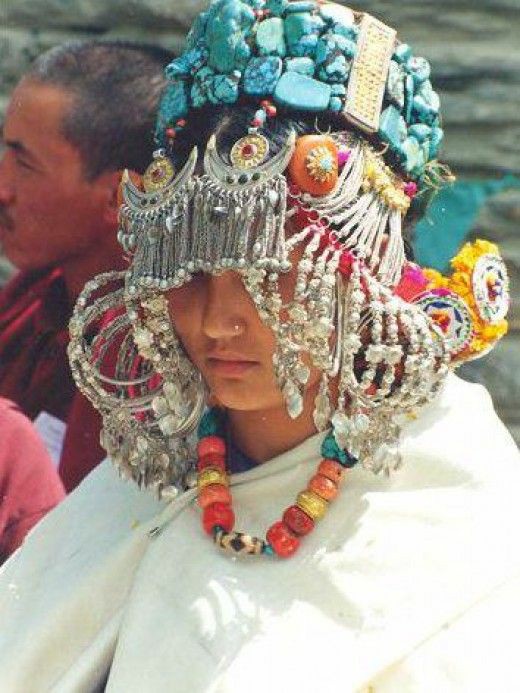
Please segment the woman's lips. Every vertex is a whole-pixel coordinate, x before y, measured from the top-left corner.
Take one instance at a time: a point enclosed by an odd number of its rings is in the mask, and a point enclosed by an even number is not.
[[[259,365],[260,362],[236,358],[220,357],[208,357],[207,362],[209,367],[214,374],[226,377],[242,377],[255,367]]]

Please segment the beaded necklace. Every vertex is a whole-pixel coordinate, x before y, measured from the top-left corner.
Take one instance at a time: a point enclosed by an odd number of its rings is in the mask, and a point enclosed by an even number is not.
[[[198,503],[203,512],[202,522],[205,532],[211,536],[217,546],[236,555],[258,555],[262,554],[287,558],[293,555],[299,547],[302,538],[313,530],[316,522],[324,517],[330,504],[338,494],[340,484],[347,470],[358,464],[358,459],[338,447],[332,431],[327,435],[321,447],[322,459],[315,474],[311,479],[306,489],[299,494],[295,504],[285,510],[282,520],[273,524],[268,530],[265,540],[234,530],[235,521],[226,463],[227,451],[225,436],[225,419],[221,410],[211,408],[204,415],[199,426],[197,472]]]

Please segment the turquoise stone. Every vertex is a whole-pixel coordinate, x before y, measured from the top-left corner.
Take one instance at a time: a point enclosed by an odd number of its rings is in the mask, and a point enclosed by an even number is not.
[[[397,62],[401,64],[407,63],[412,56],[412,52],[411,47],[407,44],[403,43],[398,46],[395,51],[393,55],[393,59]]]
[[[259,10],[264,8],[264,6],[265,0],[241,0],[242,2],[251,7],[255,10]]]
[[[406,66],[408,71],[412,76],[416,85],[419,85],[429,79],[431,74],[431,68],[429,62],[425,59],[421,57],[411,57]]]
[[[184,79],[190,76],[195,71],[201,68],[208,58],[208,51],[202,41],[196,47],[186,52],[170,63],[165,69],[165,75],[169,80]]]
[[[206,411],[202,417],[199,424],[197,434],[199,439],[210,436],[219,435],[223,434],[223,417],[220,413],[213,409]]]
[[[287,6],[285,10],[286,14],[299,13],[309,13],[315,11],[318,7],[317,3],[311,0],[304,0],[302,1],[290,2]]]
[[[274,56],[265,56],[251,59],[244,73],[243,80],[244,89],[245,93],[251,96],[267,96],[272,94],[282,73],[283,65],[281,58]]]
[[[420,143],[422,143],[431,136],[431,128],[424,124],[415,124],[409,127],[408,132],[409,136],[413,137]]]
[[[405,79],[405,119],[407,123],[411,123],[412,119],[413,108],[414,88],[414,81],[412,76],[407,75]]]
[[[286,18],[284,22],[285,34],[290,54],[295,57],[300,57],[304,55],[309,55],[309,50],[311,46],[315,49],[317,42],[317,35],[323,29],[325,25],[323,21],[319,16],[306,13],[291,13]],[[310,36],[314,36],[311,42],[303,40]]]
[[[332,57],[326,62],[321,64],[318,69],[317,76],[323,81],[331,83],[343,83],[347,80],[350,73],[351,63],[340,53]]]
[[[284,29],[284,23],[282,19],[275,17],[262,21],[258,26],[256,36],[256,42],[260,55],[277,55],[284,58],[286,52],[286,47]]]
[[[284,15],[289,5],[289,0],[267,0],[266,4],[264,9],[268,11],[273,16],[280,17]]]
[[[355,26],[355,17],[353,12],[350,8],[337,4],[325,4],[320,7],[320,15],[329,26],[337,26],[349,29]]]
[[[389,144],[392,150],[399,152],[402,144],[406,138],[407,132],[406,123],[399,110],[395,106],[390,105],[382,112],[380,122],[379,133],[382,139]]]
[[[341,84],[333,84],[331,88],[331,92],[333,96],[337,96],[342,97],[346,96],[347,91],[345,85]]]
[[[241,73],[236,71],[233,75],[216,75],[212,81],[208,94],[209,99],[211,103],[218,104],[224,103],[227,104],[232,104],[236,102],[239,96],[239,84]]]
[[[319,78],[330,83],[342,83],[346,81],[349,75],[351,67],[351,60],[356,51],[356,44],[343,36],[329,33],[327,33],[318,40],[316,51],[316,60],[318,71],[317,73]]]
[[[235,69],[244,69],[251,54],[251,50],[247,42],[248,37],[255,20],[254,10],[242,2],[234,0],[217,0],[210,8],[205,34],[206,42],[209,48],[209,56],[208,63],[216,72],[225,73],[230,73]]]
[[[213,81],[215,74],[213,70],[208,67],[204,67],[196,73],[191,90],[191,100],[194,107],[199,108],[203,106],[210,101],[210,93],[213,87]]]
[[[431,129],[431,136],[429,148],[429,159],[433,159],[437,158],[440,148],[444,139],[444,132],[442,128],[436,126]]]
[[[344,103],[340,98],[336,96],[332,96],[329,103],[329,108],[331,111],[338,112],[342,112],[344,108]]]
[[[410,174],[420,164],[424,165],[425,161],[422,158],[422,151],[419,142],[413,137],[408,137],[402,144],[401,150],[404,161],[405,170]]]
[[[387,99],[401,110],[404,108],[405,100],[405,73],[401,66],[393,60],[390,63],[386,91]]]
[[[290,47],[290,54],[294,57],[308,57],[313,58],[315,54],[318,41],[318,34],[308,34],[310,35],[303,36],[298,43]]]
[[[284,66],[286,71],[292,71],[312,77],[315,71],[315,62],[311,58],[305,57],[301,57],[299,58],[289,58],[284,61]]]
[[[324,458],[329,459],[339,460],[342,464],[347,460],[347,456],[345,451],[339,448],[335,439],[333,433],[329,433],[324,440],[322,444],[321,450],[321,454]]]
[[[415,95],[413,101],[413,114],[421,124],[433,125],[439,113],[440,105],[440,100],[438,94],[433,90],[429,81],[427,81],[422,84],[420,89]]]
[[[197,16],[186,38],[185,45],[185,50],[188,51],[194,49],[200,41],[204,37],[206,29],[209,13],[207,12],[203,12]]]
[[[157,141],[161,141],[164,135],[165,129],[171,125],[175,124],[177,120],[185,117],[189,110],[188,85],[183,81],[175,81],[167,86],[160,103],[156,125],[156,137]]]
[[[313,112],[317,112],[327,110],[331,96],[331,86],[296,72],[286,72],[281,77],[276,87],[274,94],[274,98],[279,105],[293,109]]]

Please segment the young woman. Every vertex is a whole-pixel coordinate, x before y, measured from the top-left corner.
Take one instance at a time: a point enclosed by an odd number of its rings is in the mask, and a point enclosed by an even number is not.
[[[459,381],[449,368],[490,348],[506,329],[507,275],[495,247],[482,241],[462,249],[450,278],[422,270],[408,261],[402,220],[417,211],[445,173],[435,160],[442,133],[428,67],[382,23],[338,5],[307,2],[217,0],[194,24],[185,53],[166,69],[171,82],[159,115],[157,137],[161,147],[142,181],[123,181],[120,240],[131,260],[128,273],[104,275],[85,287],[71,324],[71,365],[79,384],[104,416],[103,442],[111,458],[35,531],[1,576],[0,680],[6,690],[223,691],[485,690],[516,682],[511,630],[518,615],[520,552],[512,529],[520,519],[518,454],[482,388]]]

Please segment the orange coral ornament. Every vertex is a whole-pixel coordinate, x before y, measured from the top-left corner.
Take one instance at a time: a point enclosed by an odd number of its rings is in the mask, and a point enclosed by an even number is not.
[[[304,135],[297,140],[295,150],[288,169],[291,180],[301,190],[315,196],[322,196],[331,192],[337,184],[338,178],[338,148],[332,137],[325,135]]]

